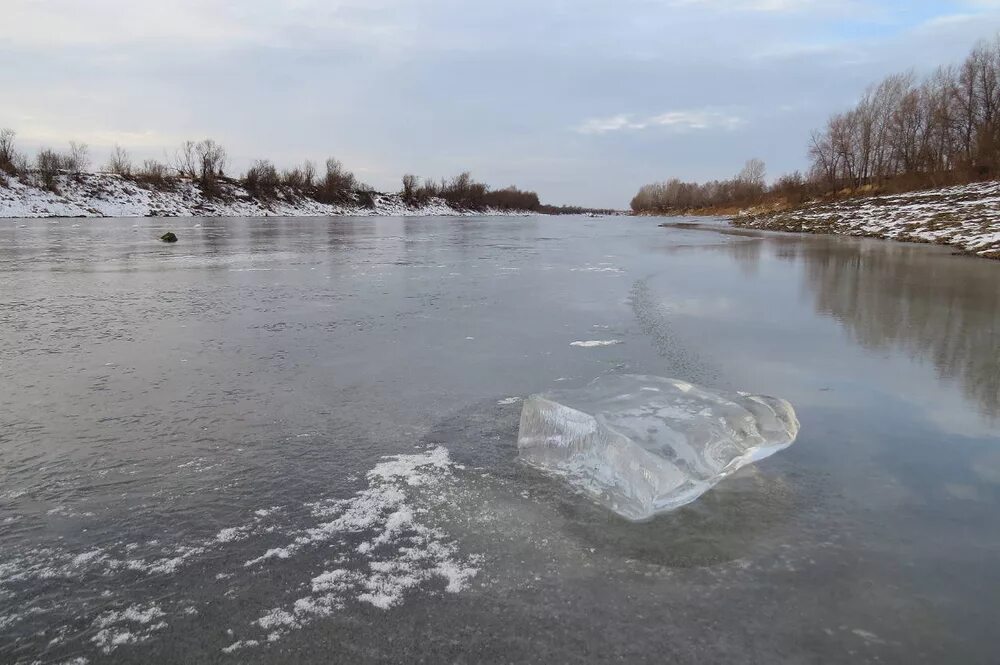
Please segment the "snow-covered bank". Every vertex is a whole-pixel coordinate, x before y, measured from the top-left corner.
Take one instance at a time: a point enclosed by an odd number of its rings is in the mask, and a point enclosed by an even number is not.
[[[746,210],[731,220],[737,227],[797,232],[838,234],[950,245],[968,253],[1000,260],[1000,182],[987,182],[895,195],[876,196],[810,204],[795,209],[779,211]]]
[[[221,183],[221,196],[206,198],[197,184],[187,179],[175,181],[169,188],[161,189],[142,185],[113,174],[59,175],[58,194],[22,183],[11,177],[6,186],[0,184],[0,218],[77,217],[217,216],[221,217],[367,215],[399,216],[404,215],[521,215],[529,213],[492,210],[474,211],[457,210],[441,199],[432,199],[428,204],[416,207],[407,205],[398,194],[372,193],[369,205],[360,202],[343,205],[321,203],[309,197],[299,196],[287,190],[270,200],[255,199],[240,185],[230,182]]]

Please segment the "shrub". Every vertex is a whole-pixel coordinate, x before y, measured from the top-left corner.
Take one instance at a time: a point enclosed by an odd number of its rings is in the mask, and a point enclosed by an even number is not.
[[[326,161],[326,174],[319,184],[315,196],[318,201],[325,203],[346,203],[352,199],[352,195],[357,184],[354,174],[346,170],[338,160],[331,158]]]
[[[770,189],[770,193],[782,198],[792,204],[800,204],[810,199],[811,187],[799,171],[793,173],[784,175],[778,178]]]
[[[283,171],[280,180],[283,185],[297,191],[307,191],[313,189],[315,178],[315,167],[312,162],[306,160],[302,167],[296,167],[292,169]]]
[[[44,188],[54,192],[58,192],[58,176],[65,161],[63,157],[51,149],[44,148],[37,154],[35,167],[39,185]]]
[[[275,166],[269,160],[257,160],[246,173],[243,179],[244,186],[252,197],[265,199],[274,197],[282,181]]]
[[[416,205],[426,205],[432,198],[436,198],[440,196],[440,188],[432,179],[424,179],[423,184],[418,187],[414,193]]]
[[[488,191],[487,185],[474,181],[469,172],[464,172],[448,181],[442,182],[440,196],[450,204],[461,209],[480,210],[486,207],[486,195]]]
[[[485,196],[486,205],[491,208],[501,210],[536,211],[541,207],[538,195],[534,192],[521,190],[512,185],[504,189],[487,192]]]
[[[359,204],[366,208],[373,209],[376,207],[376,191],[370,186],[365,184],[361,184],[354,190]]]
[[[146,159],[134,177],[137,181],[157,189],[166,189],[169,184],[169,169],[167,165],[156,160],[152,160]]]

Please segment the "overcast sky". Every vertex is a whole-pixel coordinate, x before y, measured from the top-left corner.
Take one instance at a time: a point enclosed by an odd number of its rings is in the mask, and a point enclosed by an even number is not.
[[[912,69],[920,72],[960,60],[979,38],[992,38],[1000,28],[999,0],[343,0],[0,0],[0,125],[17,129],[22,149],[63,145],[71,139],[87,142],[98,164],[117,141],[139,158],[171,155],[180,140],[213,137],[229,148],[232,172],[243,170],[253,158],[268,157],[281,166],[334,155],[377,189],[395,190],[403,172],[438,177],[465,170],[497,187],[513,183],[538,191],[545,202],[624,207],[640,184],[672,177],[703,179],[732,176],[750,156],[765,159],[770,176],[805,167],[808,134],[832,113],[852,104],[868,84],[891,72]]]

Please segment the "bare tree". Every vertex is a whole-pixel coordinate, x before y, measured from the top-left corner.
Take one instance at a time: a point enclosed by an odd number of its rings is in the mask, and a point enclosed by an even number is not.
[[[16,173],[22,176],[28,173],[31,168],[31,162],[29,158],[25,153],[19,152],[14,153],[13,161],[14,169]]]
[[[119,145],[116,144],[113,149],[106,168],[108,172],[113,173],[126,178],[131,177],[133,168],[131,158],[128,152]]]
[[[227,153],[222,146],[211,139],[206,139],[192,146],[194,164],[191,172],[198,181],[203,196],[210,197],[217,197],[222,193],[220,181],[224,174],[224,170],[227,160]],[[189,159],[185,155],[185,160]]]
[[[78,175],[89,169],[90,164],[89,149],[87,144],[71,141],[69,154],[63,157],[63,162],[62,167],[73,174]]]
[[[0,128],[0,170],[14,176],[17,172],[16,164],[17,158],[17,154],[15,150],[15,140],[16,134],[14,130],[7,128]]]
[[[809,155],[813,164],[813,178],[828,184],[835,183],[838,176],[837,161],[833,145],[828,132],[824,133],[814,131],[811,136]]]
[[[196,150],[196,144],[192,141],[184,141],[180,146],[175,154],[174,165],[178,175],[188,177],[194,179],[198,177],[198,160]]]
[[[410,174],[406,174],[402,176],[402,188],[401,195],[404,201],[409,204],[412,204],[416,202],[416,192],[419,186],[419,179],[417,176]]]
[[[737,177],[738,181],[754,187],[763,187],[765,183],[766,173],[766,166],[762,159],[753,158],[747,161]]]
[[[311,160],[306,160],[303,165],[302,171],[303,179],[303,188],[313,188],[316,176],[316,170],[315,165]]]
[[[734,180],[735,192],[736,199],[741,202],[753,203],[758,201],[763,195],[766,189],[766,164],[758,158],[752,158],[746,162],[744,166]]]
[[[211,139],[205,139],[196,145],[195,150],[198,160],[198,166],[200,178],[203,181],[215,179],[224,176],[224,171],[227,161],[227,154],[225,150],[222,146]]]
[[[894,75],[869,88],[854,109],[832,117],[823,133],[813,138],[810,150],[814,173],[830,184],[845,185],[852,188],[870,184],[881,186],[890,181],[939,183],[947,172],[953,178],[978,178],[1000,174],[1000,40],[978,43],[959,68],[944,67],[918,83],[912,73]],[[953,175],[958,170],[964,171],[964,176]]]
[[[903,191],[924,186],[1000,177],[1000,36],[991,41],[977,43],[959,67],[942,67],[920,81],[913,73],[894,74],[869,87],[854,107],[831,116],[823,129],[812,134],[808,150],[811,165],[808,182],[795,177],[781,178],[769,192],[790,200],[789,192],[799,191],[798,198],[814,191],[846,190],[854,193],[864,188]],[[674,180],[643,186],[632,200],[634,209],[664,211],[742,201],[763,190],[762,181],[749,188],[748,183],[758,181],[749,165],[735,180],[700,184]]]

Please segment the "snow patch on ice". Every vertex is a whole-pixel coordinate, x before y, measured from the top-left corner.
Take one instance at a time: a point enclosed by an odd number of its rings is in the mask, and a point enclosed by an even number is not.
[[[590,348],[610,346],[621,344],[623,341],[616,339],[611,339],[609,340],[599,340],[577,341],[571,342],[570,346],[584,348]]]
[[[228,527],[220,530],[215,537],[215,541],[219,543],[228,543],[246,539],[250,536],[251,530],[246,527]]]
[[[251,647],[258,646],[260,643],[256,640],[249,639],[247,640],[240,640],[233,643],[228,646],[221,649],[222,653],[230,654],[238,650]]]
[[[165,621],[159,620],[166,615],[155,603],[144,607],[136,604],[119,611],[112,610],[104,612],[94,620],[93,625],[98,631],[91,640],[103,653],[110,654],[119,646],[144,642],[152,638],[153,634],[168,627]]]
[[[621,274],[625,272],[622,269],[617,267],[610,263],[602,262],[595,265],[588,263],[581,267],[570,268],[570,272],[593,272],[606,273]]]
[[[478,572],[478,557],[461,555],[457,545],[440,529],[425,522],[425,516],[434,513],[422,502],[422,496],[439,501],[442,487],[459,467],[452,462],[446,448],[439,446],[425,452],[387,457],[367,473],[368,488],[347,499],[323,501],[309,505],[314,515],[324,521],[305,530],[285,546],[271,549],[244,564],[250,567],[277,558],[289,558],[304,548],[335,540],[360,540],[353,557],[345,555],[338,558],[338,566],[315,575],[310,582],[310,593],[297,599],[287,607],[271,608],[252,623],[267,633],[268,642],[280,639],[285,633],[343,608],[350,602],[367,603],[384,610],[400,605],[409,591],[439,579],[447,593],[457,593],[465,589]],[[432,490],[420,495],[412,495],[412,487]]]
[[[72,566],[80,566],[91,562],[97,559],[103,554],[103,550],[99,548],[97,549],[82,553],[74,557],[72,561]]]

